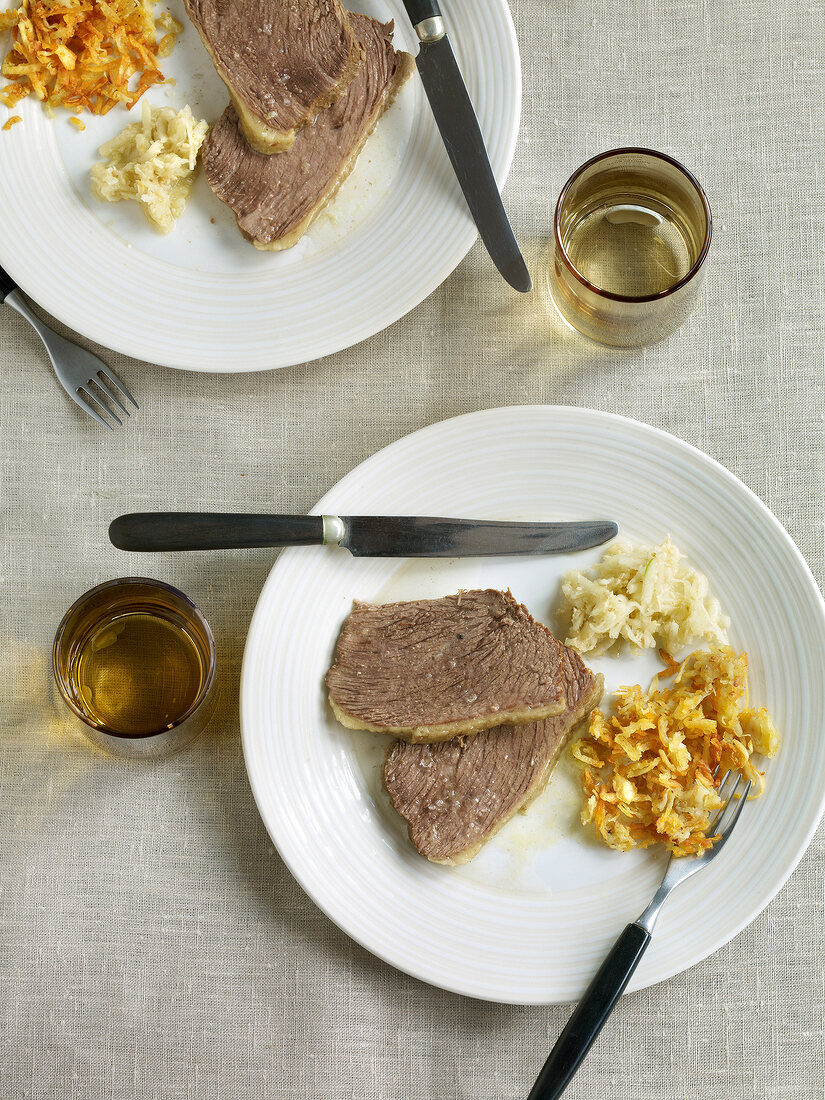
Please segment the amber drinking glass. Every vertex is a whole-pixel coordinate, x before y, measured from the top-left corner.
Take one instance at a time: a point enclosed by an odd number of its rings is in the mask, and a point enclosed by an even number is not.
[[[80,597],[67,612],[58,628],[53,647],[53,671],[60,693],[92,742],[116,755],[143,758],[171,755],[192,741],[208,721],[214,705],[216,685],[216,648],[210,627],[198,608],[180,591],[162,582],[140,577],[116,579],[100,585]]]
[[[666,337],[680,326],[695,304],[712,235],[712,217],[707,197],[696,179],[685,167],[663,153],[641,148],[624,148],[603,153],[589,160],[571,176],[561,193],[555,211],[553,249],[548,276],[549,290],[558,312],[569,325],[594,341],[613,346],[633,347],[649,344]]]

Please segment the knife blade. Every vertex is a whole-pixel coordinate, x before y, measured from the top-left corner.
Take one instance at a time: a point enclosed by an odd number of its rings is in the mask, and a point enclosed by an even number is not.
[[[385,557],[453,557],[572,552],[600,545],[618,534],[617,525],[611,521],[515,522],[427,517],[369,516],[317,516],[168,512],[122,514],[110,523],[109,538],[118,549],[142,552],[230,549],[322,544],[343,546],[356,556]]]
[[[451,47],[442,16],[436,0],[403,0],[420,44],[416,65],[446,150],[481,238],[496,267],[509,284],[522,293],[532,290],[532,281],[509,222],[491,166],[473,106]]]

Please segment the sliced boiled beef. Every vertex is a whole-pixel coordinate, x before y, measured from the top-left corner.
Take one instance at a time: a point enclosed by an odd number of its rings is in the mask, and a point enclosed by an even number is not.
[[[541,793],[572,730],[589,715],[600,699],[603,687],[602,677],[593,675],[572,650],[565,648],[560,673],[564,681],[568,705],[563,714],[520,726],[505,725],[484,731],[474,736],[431,745],[396,741],[387,754],[384,769],[384,782],[394,808],[407,820],[411,842],[422,855],[434,862],[453,864],[466,863],[496,831]]]
[[[299,131],[344,94],[362,63],[363,51],[348,14],[339,0],[185,0],[186,8],[232,98],[240,127],[249,144],[262,153],[273,153],[289,149]]]
[[[317,214],[329,202],[351,170],[360,151],[378,121],[413,68],[412,57],[392,47],[392,23],[383,24],[371,18],[353,13],[349,18],[364,50],[364,62],[343,96],[334,105],[319,113],[312,124],[299,131],[288,151],[271,156],[258,154],[246,144],[235,109],[230,106],[211,130],[203,146],[202,161],[206,177],[214,193],[234,211],[240,232],[260,250],[279,250],[291,247],[299,240]]]
[[[347,727],[391,734],[412,742],[436,742],[502,725],[527,723],[553,716],[565,711],[568,661],[565,647],[508,592],[487,589],[466,591],[439,599],[375,605],[356,603],[341,629],[334,663],[325,677],[334,714]]]

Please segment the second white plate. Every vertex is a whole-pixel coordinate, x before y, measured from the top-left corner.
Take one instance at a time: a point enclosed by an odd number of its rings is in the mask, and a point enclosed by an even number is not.
[[[285,253],[261,253],[239,235],[232,213],[213,196],[200,172],[185,212],[170,235],[163,237],[150,228],[136,203],[103,204],[91,196],[87,176],[99,145],[140,116],[116,109],[103,118],[87,117],[85,133],[73,129],[64,110],[50,120],[38,102],[25,99],[14,110],[23,120],[0,137],[0,191],[4,200],[0,225],[0,263],[33,299],[76,331],[108,347],[154,363],[202,371],[233,372],[278,368],[318,358],[357,343],[392,323],[422,301],[454,270],[477,236],[439,136],[417,73],[413,74],[366,146],[352,175],[303,240]],[[507,0],[445,0],[445,15],[500,185],[504,182],[512,160],[520,117],[521,77],[517,43]],[[149,90],[147,98],[156,105],[191,106],[196,116],[215,122],[229,98],[179,0],[166,4],[184,24],[184,32],[163,70],[177,82]],[[416,39],[401,0],[363,0],[357,8],[379,19],[395,19],[395,45],[416,54]],[[12,112],[0,105],[0,126]]]
[[[337,924],[374,953],[418,978],[472,996],[505,1002],[536,1003],[577,1000],[625,923],[639,916],[659,883],[662,855],[611,852],[597,845],[578,822],[580,798],[575,767],[564,757],[544,794],[489,842],[472,863],[456,869],[430,864],[416,853],[381,787],[380,766],[387,739],[341,728],[328,708],[322,680],[351,601],[438,596],[475,586],[507,588],[552,627],[560,576],[567,568],[597,559],[600,549],[571,557],[407,561],[351,558],[343,549],[305,548],[283,552],[263,589],[248,636],[242,679],[242,730],[246,763],[255,797],[272,840],[304,889]],[[353,471],[320,502],[317,511],[341,514],[412,514],[522,519],[613,518],[629,539],[659,542],[667,533],[707,576],[732,621],[732,643],[749,651],[751,701],[768,707],[784,736],[779,756],[767,763],[767,793],[747,807],[723,856],[670,897],[630,989],[657,982],[699,961],[726,942],[759,913],[791,873],[817,826],[825,796],[825,686],[820,667],[825,645],[825,608],[810,571],[778,521],[746,487],[720,465],[674,437],[624,418],[570,408],[520,407],[472,414],[434,425],[387,447]],[[608,692],[627,682],[647,683],[659,662],[647,657],[592,662],[605,675]]]

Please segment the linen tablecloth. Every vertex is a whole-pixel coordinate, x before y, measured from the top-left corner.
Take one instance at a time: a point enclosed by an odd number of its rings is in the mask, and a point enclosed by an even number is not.
[[[104,536],[109,520],[121,511],[160,508],[305,510],[358,462],[415,428],[470,410],[525,403],[561,403],[624,413],[675,433],[729,467],[775,511],[823,583],[825,184],[825,25],[822,4],[774,0],[640,2],[514,0],[512,7],[522,55],[524,100],[520,140],[504,196],[540,289],[518,297],[497,277],[479,244],[441,288],[403,320],[365,343],[318,362],[269,373],[213,377],[150,366],[98,349],[137,395],[142,408],[124,430],[105,433],[64,398],[34,333],[13,311],[0,309],[3,670],[0,830],[0,1096],[5,1100],[259,1100],[500,1100],[524,1097],[570,1008],[496,1006],[432,989],[373,958],[332,925],[295,884],[264,832],[245,778],[236,698],[242,649],[253,606],[275,555],[263,551],[156,558],[150,573],[181,587],[202,607],[217,634],[224,685],[220,712],[206,734],[182,755],[154,764],[125,764],[89,748],[53,697],[48,659],[55,626],[71,600],[99,581],[149,569],[147,560],[115,551]],[[569,1090],[570,1100],[752,1100],[825,1098],[823,830],[767,911],[713,957],[663,984],[625,997]],[[660,148],[687,163],[706,187],[716,219],[707,279],[696,311],[676,336],[642,351],[610,351],[571,335],[546,309],[541,277],[556,195],[572,170],[595,152],[626,143]]]

